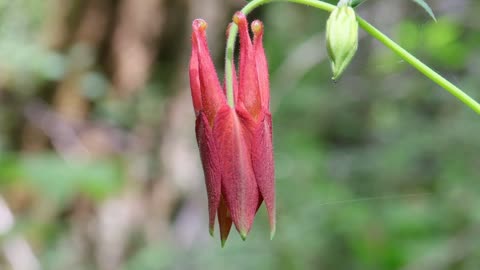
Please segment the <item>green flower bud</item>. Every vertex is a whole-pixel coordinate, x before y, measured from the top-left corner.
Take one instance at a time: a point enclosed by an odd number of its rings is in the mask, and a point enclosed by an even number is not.
[[[326,35],[327,49],[330,60],[333,73],[333,80],[338,79],[346,68],[357,51],[358,43],[358,24],[354,9],[347,5],[342,5],[342,6],[335,8],[330,15],[326,27]]]

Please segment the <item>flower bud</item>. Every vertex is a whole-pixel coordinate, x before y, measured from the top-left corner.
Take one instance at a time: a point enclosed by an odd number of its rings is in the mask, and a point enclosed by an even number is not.
[[[358,23],[356,19],[355,11],[349,5],[342,5],[342,6],[335,8],[330,15],[326,27],[326,35],[327,49],[331,64],[333,75],[333,80],[338,79],[346,68],[357,51],[358,43]]]

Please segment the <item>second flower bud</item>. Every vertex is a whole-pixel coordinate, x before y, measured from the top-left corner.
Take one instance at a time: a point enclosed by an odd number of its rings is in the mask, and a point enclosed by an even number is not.
[[[342,5],[342,6],[335,8],[330,15],[326,27],[326,35],[327,49],[333,74],[333,80],[338,79],[351,61],[357,50],[358,44],[358,24],[354,9],[347,5]]]

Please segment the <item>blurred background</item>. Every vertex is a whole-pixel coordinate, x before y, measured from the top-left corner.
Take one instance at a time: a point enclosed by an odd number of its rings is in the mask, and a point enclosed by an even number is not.
[[[265,208],[261,208],[246,243],[233,230],[225,248],[221,249],[219,237],[210,238],[207,226],[207,200],[194,132],[194,117],[188,84],[191,20],[201,17],[209,22],[208,35],[211,51],[222,76],[226,26],[233,13],[247,2],[239,0],[0,0],[0,270],[43,270],[271,269],[389,269],[420,270],[462,269],[475,270],[480,268],[480,124],[478,115],[415,70],[362,31],[358,53],[340,81],[333,84],[324,47],[325,12],[293,4],[277,3],[261,7],[249,17],[265,21],[265,42],[271,73],[277,189],[278,221],[276,238],[270,242]],[[411,0],[368,1],[356,10],[365,18],[479,100],[480,96],[480,2],[472,0],[443,0],[429,1],[438,18],[437,24]]]

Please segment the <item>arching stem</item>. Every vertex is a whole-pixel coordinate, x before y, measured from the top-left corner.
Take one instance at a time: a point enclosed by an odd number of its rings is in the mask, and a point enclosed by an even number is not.
[[[421,61],[376,28],[359,16],[357,16],[358,25],[372,36],[378,40],[423,74],[428,78],[446,90],[480,115],[480,104],[456,86]],[[234,108],[233,77],[233,73],[232,62],[234,58],[234,47],[238,29],[236,25],[232,24],[227,41],[225,63],[225,68],[226,88],[228,104]],[[246,15],[259,6],[272,2],[291,2],[309,6],[331,12],[336,6],[322,1],[314,0],[253,0],[246,5],[241,11]]]

